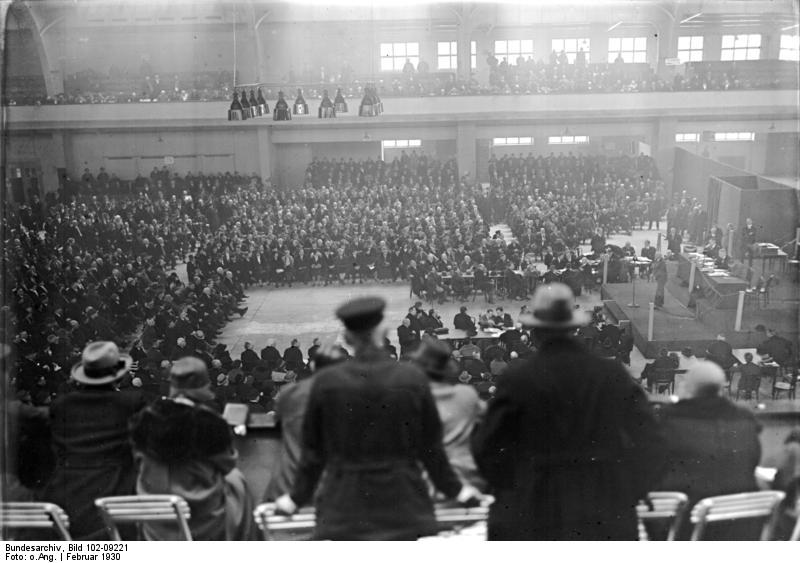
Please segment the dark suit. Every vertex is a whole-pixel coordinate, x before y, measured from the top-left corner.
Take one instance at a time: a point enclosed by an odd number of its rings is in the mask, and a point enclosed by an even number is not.
[[[454,328],[458,330],[463,330],[467,332],[472,334],[476,333],[476,329],[475,324],[467,313],[457,313],[454,318]]]
[[[496,540],[617,540],[637,538],[636,500],[644,496],[655,482],[661,465],[663,441],[644,393],[619,363],[599,358],[576,341],[564,339],[547,342],[530,359],[511,367],[497,379],[496,397],[489,407],[485,422],[474,437],[473,452],[481,472],[493,488],[496,498],[489,516],[489,538]]]
[[[261,350],[261,359],[266,362],[271,370],[276,370],[282,363],[282,358],[279,351],[275,347],[271,346],[267,346]]]
[[[61,396],[53,402],[50,412],[52,438],[57,460],[55,472],[41,494],[41,500],[54,503],[64,508],[70,518],[70,532],[75,539],[107,539],[104,525],[93,503],[98,497],[135,494],[136,471],[129,442],[128,423],[131,417],[146,405],[141,394],[134,392],[123,393],[108,387],[88,387]]]
[[[419,333],[411,328],[401,324],[397,329],[398,338],[401,349],[401,355],[404,355],[414,350],[417,344],[420,340]]]
[[[757,353],[761,355],[768,355],[777,363],[782,366],[788,365],[791,361],[792,355],[792,346],[791,341],[776,335],[768,338],[758,346]]]
[[[246,371],[252,370],[260,361],[258,354],[252,349],[245,349],[241,354],[242,369]]]
[[[318,518],[314,536],[319,539],[366,540],[410,539],[435,533],[437,529],[432,506],[419,463],[423,465],[437,488],[450,498],[457,495],[461,486],[448,461],[442,443],[442,425],[426,376],[411,365],[390,360],[384,350],[368,349],[352,359],[320,371],[314,377],[303,427],[304,450],[291,497],[299,506],[309,502],[324,471],[325,474],[316,502]]]
[[[681,254],[682,237],[678,234],[675,235],[667,235],[667,246],[668,250],[674,254]]]
[[[716,340],[708,347],[707,352],[706,359],[715,363],[726,370],[730,368],[737,362],[737,358],[733,354],[731,345],[726,341],[720,340]]]
[[[688,495],[690,507],[704,497],[753,491],[757,490],[754,473],[762,452],[758,436],[760,427],[753,414],[722,397],[684,399],[677,403],[661,406],[658,416],[667,439],[667,471],[657,490],[682,491]],[[678,536],[687,539],[692,526],[686,523]],[[726,530],[726,536],[714,539],[737,539],[735,535],[728,535]]]
[[[302,352],[297,346],[291,346],[284,351],[283,359],[286,365],[292,368],[297,369],[303,367],[304,363]]]

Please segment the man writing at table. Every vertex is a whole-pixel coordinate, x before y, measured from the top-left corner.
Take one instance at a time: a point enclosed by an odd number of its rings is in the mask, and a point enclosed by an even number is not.
[[[785,366],[790,363],[792,356],[792,345],[790,341],[779,336],[774,329],[770,328],[766,332],[767,338],[757,347],[757,353],[763,356],[769,356],[776,363],[781,366]]]

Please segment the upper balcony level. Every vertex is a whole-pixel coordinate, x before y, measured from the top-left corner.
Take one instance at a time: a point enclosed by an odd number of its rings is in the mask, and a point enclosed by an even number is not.
[[[348,98],[349,112],[334,119],[317,119],[319,101],[306,96],[311,115],[296,116],[290,122],[273,122],[270,116],[239,122],[227,122],[228,102],[143,103],[39,106],[15,106],[3,108],[10,131],[58,131],[217,128],[248,128],[269,127],[279,130],[344,127],[348,128],[435,123],[492,123],[500,125],[527,122],[555,123],[592,122],[624,122],[661,119],[692,120],[798,120],[797,90],[793,89],[701,91],[536,95],[401,97],[384,99],[385,113],[377,118],[357,117],[360,98]],[[275,99],[268,99],[271,110]],[[290,105],[294,99],[287,96]]]

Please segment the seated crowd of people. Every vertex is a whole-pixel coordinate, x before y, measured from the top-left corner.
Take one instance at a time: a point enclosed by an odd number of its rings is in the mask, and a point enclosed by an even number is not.
[[[249,197],[257,192],[258,181],[236,175],[200,176],[181,178],[185,197],[153,190],[126,197],[69,194],[62,190],[49,193],[44,202],[33,196],[32,201],[7,216],[3,262],[8,276],[4,278],[4,290],[10,298],[3,310],[3,340],[14,345],[17,360],[16,391],[37,405],[48,404],[67,381],[69,368],[87,342],[100,339],[131,345],[136,338],[134,349],[141,373],[158,372],[161,360],[174,358],[186,344],[193,351],[209,345],[230,316],[246,312],[238,303],[245,297],[236,265],[241,259],[241,233],[235,222]],[[175,263],[183,261],[188,253],[197,253],[187,283],[182,281],[174,270]]]

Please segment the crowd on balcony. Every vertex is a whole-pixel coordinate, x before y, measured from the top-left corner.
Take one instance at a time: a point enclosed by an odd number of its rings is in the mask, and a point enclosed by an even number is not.
[[[321,98],[325,89],[340,88],[347,98],[361,97],[365,83],[375,83],[381,97],[590,93],[608,93],[703,90],[764,89],[796,86],[796,76],[778,72],[756,73],[751,65],[742,73],[735,63],[692,63],[682,72],[669,79],[660,76],[647,64],[624,64],[621,58],[608,64],[588,63],[583,52],[576,53],[574,63],[569,63],[566,52],[552,52],[547,61],[520,56],[513,60],[489,54],[486,61],[489,71],[488,83],[480,82],[473,71],[469,80],[458,79],[454,71],[432,71],[428,63],[422,59],[415,65],[408,60],[403,71],[377,79],[360,79],[348,62],[336,73],[321,67],[316,71],[307,70],[299,75],[290,69],[279,84],[268,83],[263,86],[267,100],[276,99],[279,90],[293,91],[300,86],[309,99]],[[110,103],[230,101],[235,83],[231,72],[179,73],[160,74],[147,67],[141,75],[132,76],[112,67],[107,74],[88,69],[65,76],[64,92],[53,96],[44,95],[44,82],[34,77],[10,77],[3,95],[4,105],[45,105]]]

